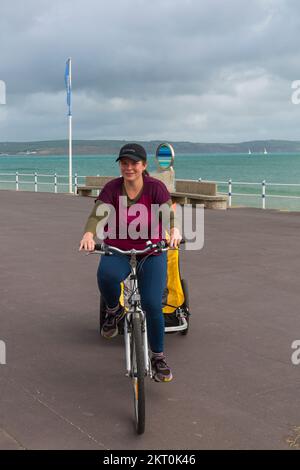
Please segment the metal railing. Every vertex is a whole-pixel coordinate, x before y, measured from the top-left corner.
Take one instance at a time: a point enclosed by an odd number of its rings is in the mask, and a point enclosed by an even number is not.
[[[49,192],[53,190],[54,193],[58,193],[59,187],[63,187],[68,188],[69,184],[68,180],[69,176],[67,175],[60,175],[56,173],[52,174],[30,173],[26,173],[14,172],[12,173],[0,173],[0,184],[10,185],[14,187],[16,191],[20,191],[20,186],[25,185],[29,185],[33,188],[34,192],[38,192],[40,188],[45,187],[49,187],[45,190]],[[79,176],[76,172],[73,177],[72,187],[76,195],[78,186],[79,180],[84,180],[86,176]],[[2,179],[2,177],[9,177],[12,179]],[[61,182],[64,178],[65,182]],[[5,189],[11,189],[6,187]]]
[[[300,184],[292,183],[270,183],[265,180],[261,182],[249,182],[233,181],[230,179],[227,181],[214,181],[220,185],[224,185],[228,186],[228,191],[226,192],[219,191],[220,194],[228,194],[228,206],[232,208],[232,202],[233,196],[248,197],[256,197],[260,198],[261,202],[261,208],[266,210],[266,200],[274,198],[285,199],[300,200],[300,188]],[[267,189],[271,189],[275,187],[288,188],[294,188],[299,190],[299,195],[293,194],[275,194],[267,191]],[[233,192],[233,186],[241,187],[245,186],[257,188],[261,188],[259,192],[250,193],[244,192]],[[200,177],[198,181],[203,181]],[[300,201],[299,202],[299,211],[300,209]]]

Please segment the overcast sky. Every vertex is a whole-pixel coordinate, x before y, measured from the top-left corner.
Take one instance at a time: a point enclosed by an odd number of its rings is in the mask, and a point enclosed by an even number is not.
[[[300,140],[300,106],[292,103],[292,82],[300,78],[300,2],[295,0],[66,0],[1,0],[0,21],[0,79],[6,83],[6,105],[0,105],[0,141],[43,140],[67,138],[67,113],[64,74],[66,58],[72,56],[73,102],[73,135],[74,139],[187,140],[198,142],[235,142],[270,138]]]

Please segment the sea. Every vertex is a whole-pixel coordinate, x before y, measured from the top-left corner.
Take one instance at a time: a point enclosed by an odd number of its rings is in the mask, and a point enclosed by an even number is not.
[[[218,183],[218,192],[227,194],[229,189],[228,181],[232,179],[232,206],[239,206],[262,207],[262,181],[266,181],[266,208],[294,211],[300,211],[300,154],[290,153],[265,153],[247,154],[181,154],[175,155],[174,169],[176,178],[181,179],[203,180],[214,181]],[[54,174],[57,173],[58,192],[68,192],[68,155],[47,156],[27,155],[20,155],[12,156],[0,155],[0,189],[16,189],[16,172],[19,172],[19,190],[34,190],[34,173],[37,173],[37,191],[54,192]],[[119,176],[119,170],[115,155],[73,155],[73,176],[76,172],[78,176],[78,184],[84,184],[84,176],[102,175]],[[156,160],[154,155],[148,155],[148,168],[151,172],[156,171]]]

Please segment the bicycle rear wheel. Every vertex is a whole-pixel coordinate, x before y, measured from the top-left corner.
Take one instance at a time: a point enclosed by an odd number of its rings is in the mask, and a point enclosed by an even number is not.
[[[145,388],[144,384],[145,374],[144,353],[143,348],[141,318],[133,318],[132,321],[131,350],[131,374],[134,396],[135,424],[137,434],[143,434],[145,430]]]

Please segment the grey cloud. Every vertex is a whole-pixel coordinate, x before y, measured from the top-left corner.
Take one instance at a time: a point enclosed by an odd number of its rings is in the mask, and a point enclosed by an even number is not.
[[[5,111],[0,106],[0,140],[19,140],[65,138],[65,98],[63,78],[65,61],[68,56],[73,58],[74,132],[77,138],[167,138],[200,141],[234,141],[258,137],[271,138],[297,137],[295,118],[299,109],[290,103],[291,81],[298,79],[298,38],[300,5],[294,0],[225,0],[152,0],[75,1],[63,0],[29,0],[25,2],[1,0],[0,33],[1,57],[0,78],[7,84],[7,105]]]

